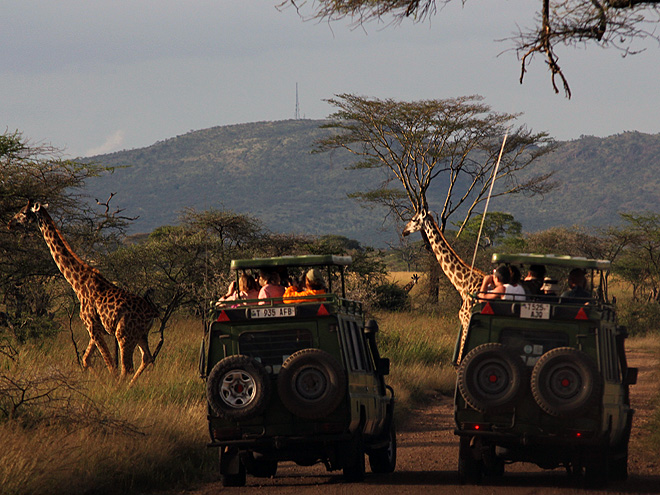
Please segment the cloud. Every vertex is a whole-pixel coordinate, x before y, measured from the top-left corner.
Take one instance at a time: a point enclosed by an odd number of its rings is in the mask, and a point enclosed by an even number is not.
[[[118,130],[114,132],[114,133],[107,137],[106,141],[100,146],[88,150],[85,154],[85,156],[92,156],[104,154],[119,150],[120,147],[123,143],[125,134],[123,130]]]

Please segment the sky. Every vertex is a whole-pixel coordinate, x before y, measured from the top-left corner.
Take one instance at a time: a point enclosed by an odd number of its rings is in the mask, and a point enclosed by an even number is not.
[[[409,101],[480,94],[495,112],[522,113],[517,122],[561,140],[577,139],[582,135],[607,136],[626,131],[660,133],[660,47],[652,41],[638,47],[648,48],[639,55],[624,57],[615,49],[558,47],[559,63],[568,78],[573,95],[572,100],[553,92],[548,71],[541,57],[533,60],[523,84],[519,84],[520,65],[511,41],[499,41],[532,24],[540,0],[468,0],[465,5],[455,0],[428,20],[391,25],[390,19],[357,27],[346,21],[332,23],[302,20],[293,8],[277,10],[278,1],[208,0],[3,0],[0,21],[0,119],[5,131],[19,131],[33,143],[52,144],[70,158],[143,147],[195,130],[217,126],[295,118],[297,85],[300,117],[322,120],[335,110],[326,100],[342,93]]]

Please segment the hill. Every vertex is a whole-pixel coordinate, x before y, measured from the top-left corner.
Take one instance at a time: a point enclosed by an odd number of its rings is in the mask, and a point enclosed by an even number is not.
[[[346,197],[348,193],[365,189],[374,178],[374,171],[346,170],[353,158],[346,152],[311,154],[314,143],[329,131],[318,128],[324,121],[314,120],[288,120],[215,127],[196,131],[155,143],[148,147],[92,157],[95,162],[117,168],[115,173],[88,181],[88,192],[92,198],[104,199],[114,191],[113,206],[125,208],[125,214],[140,217],[134,224],[132,232],[148,232],[161,225],[176,223],[178,215],[186,206],[198,209],[225,208],[259,218],[268,229],[277,232],[344,235],[367,244],[378,245],[397,240],[394,227],[384,222],[385,213],[381,208],[366,209]],[[576,140],[562,143],[557,151],[534,164],[529,173],[554,170],[561,187],[544,198],[509,197],[491,202],[490,211],[506,211],[522,222],[524,229],[530,231],[561,225],[603,226],[618,222],[618,211],[658,211],[658,177],[660,173],[660,135],[626,132],[606,138],[584,136]],[[441,198],[429,198],[431,206],[438,205]]]

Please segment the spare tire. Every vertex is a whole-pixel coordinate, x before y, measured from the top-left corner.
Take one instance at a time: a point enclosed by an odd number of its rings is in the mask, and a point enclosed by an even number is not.
[[[579,414],[591,407],[599,399],[602,392],[602,380],[595,362],[585,352],[569,347],[560,347],[551,350],[541,356],[532,370],[531,387],[534,398],[541,409],[552,416],[563,417]]]
[[[262,365],[257,361],[245,355],[235,355],[224,358],[213,367],[207,379],[207,399],[213,411],[220,417],[233,420],[250,418],[259,414],[263,411],[271,393],[270,377]]]
[[[511,408],[518,399],[524,389],[522,385],[526,370],[525,366],[521,358],[510,349],[499,343],[487,343],[479,346],[468,353],[463,360],[458,370],[457,383],[459,391],[468,405],[479,412],[495,412]]]
[[[277,385],[279,395],[282,402],[290,412],[302,418],[315,419],[325,417],[334,411],[344,399],[346,391],[346,378],[344,370],[335,358],[327,352],[319,349],[307,348],[298,351],[291,355],[283,364],[278,376]]]

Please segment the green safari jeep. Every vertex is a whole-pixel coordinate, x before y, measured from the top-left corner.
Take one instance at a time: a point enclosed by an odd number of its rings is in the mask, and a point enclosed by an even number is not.
[[[361,303],[345,298],[344,270],[352,261],[349,256],[307,255],[232,261],[231,266],[238,276],[264,270],[279,273],[282,280],[302,276],[312,267],[323,273],[328,291],[320,295],[297,297],[288,303],[281,299],[239,300],[213,310],[213,318],[203,340],[200,359],[200,374],[206,381],[210,446],[219,448],[222,480],[225,486],[244,486],[247,473],[260,477],[274,477],[279,461],[291,461],[304,466],[322,462],[329,471],[343,469],[344,479],[361,482],[365,475],[365,453],[369,458],[372,473],[390,473],[396,468],[396,438],[393,414],[395,391],[383,379],[389,372],[389,360],[380,356],[376,342],[377,323],[373,320],[365,321]]]
[[[569,269],[581,269],[590,281],[589,297],[579,298],[556,295],[529,294],[520,300],[479,300],[473,310],[458,372],[455,396],[455,434],[460,437],[458,470],[461,482],[479,483],[484,475],[503,475],[505,463],[530,462],[548,470],[564,466],[568,473],[580,477],[590,485],[598,485],[610,480],[627,479],[628,447],[634,410],[630,407],[629,386],[635,384],[638,370],[627,365],[624,343],[627,333],[625,328],[618,325],[614,306],[608,299],[606,274],[610,267],[609,261],[560,256],[494,254],[492,262],[518,265],[543,265],[559,280],[564,280]]]

